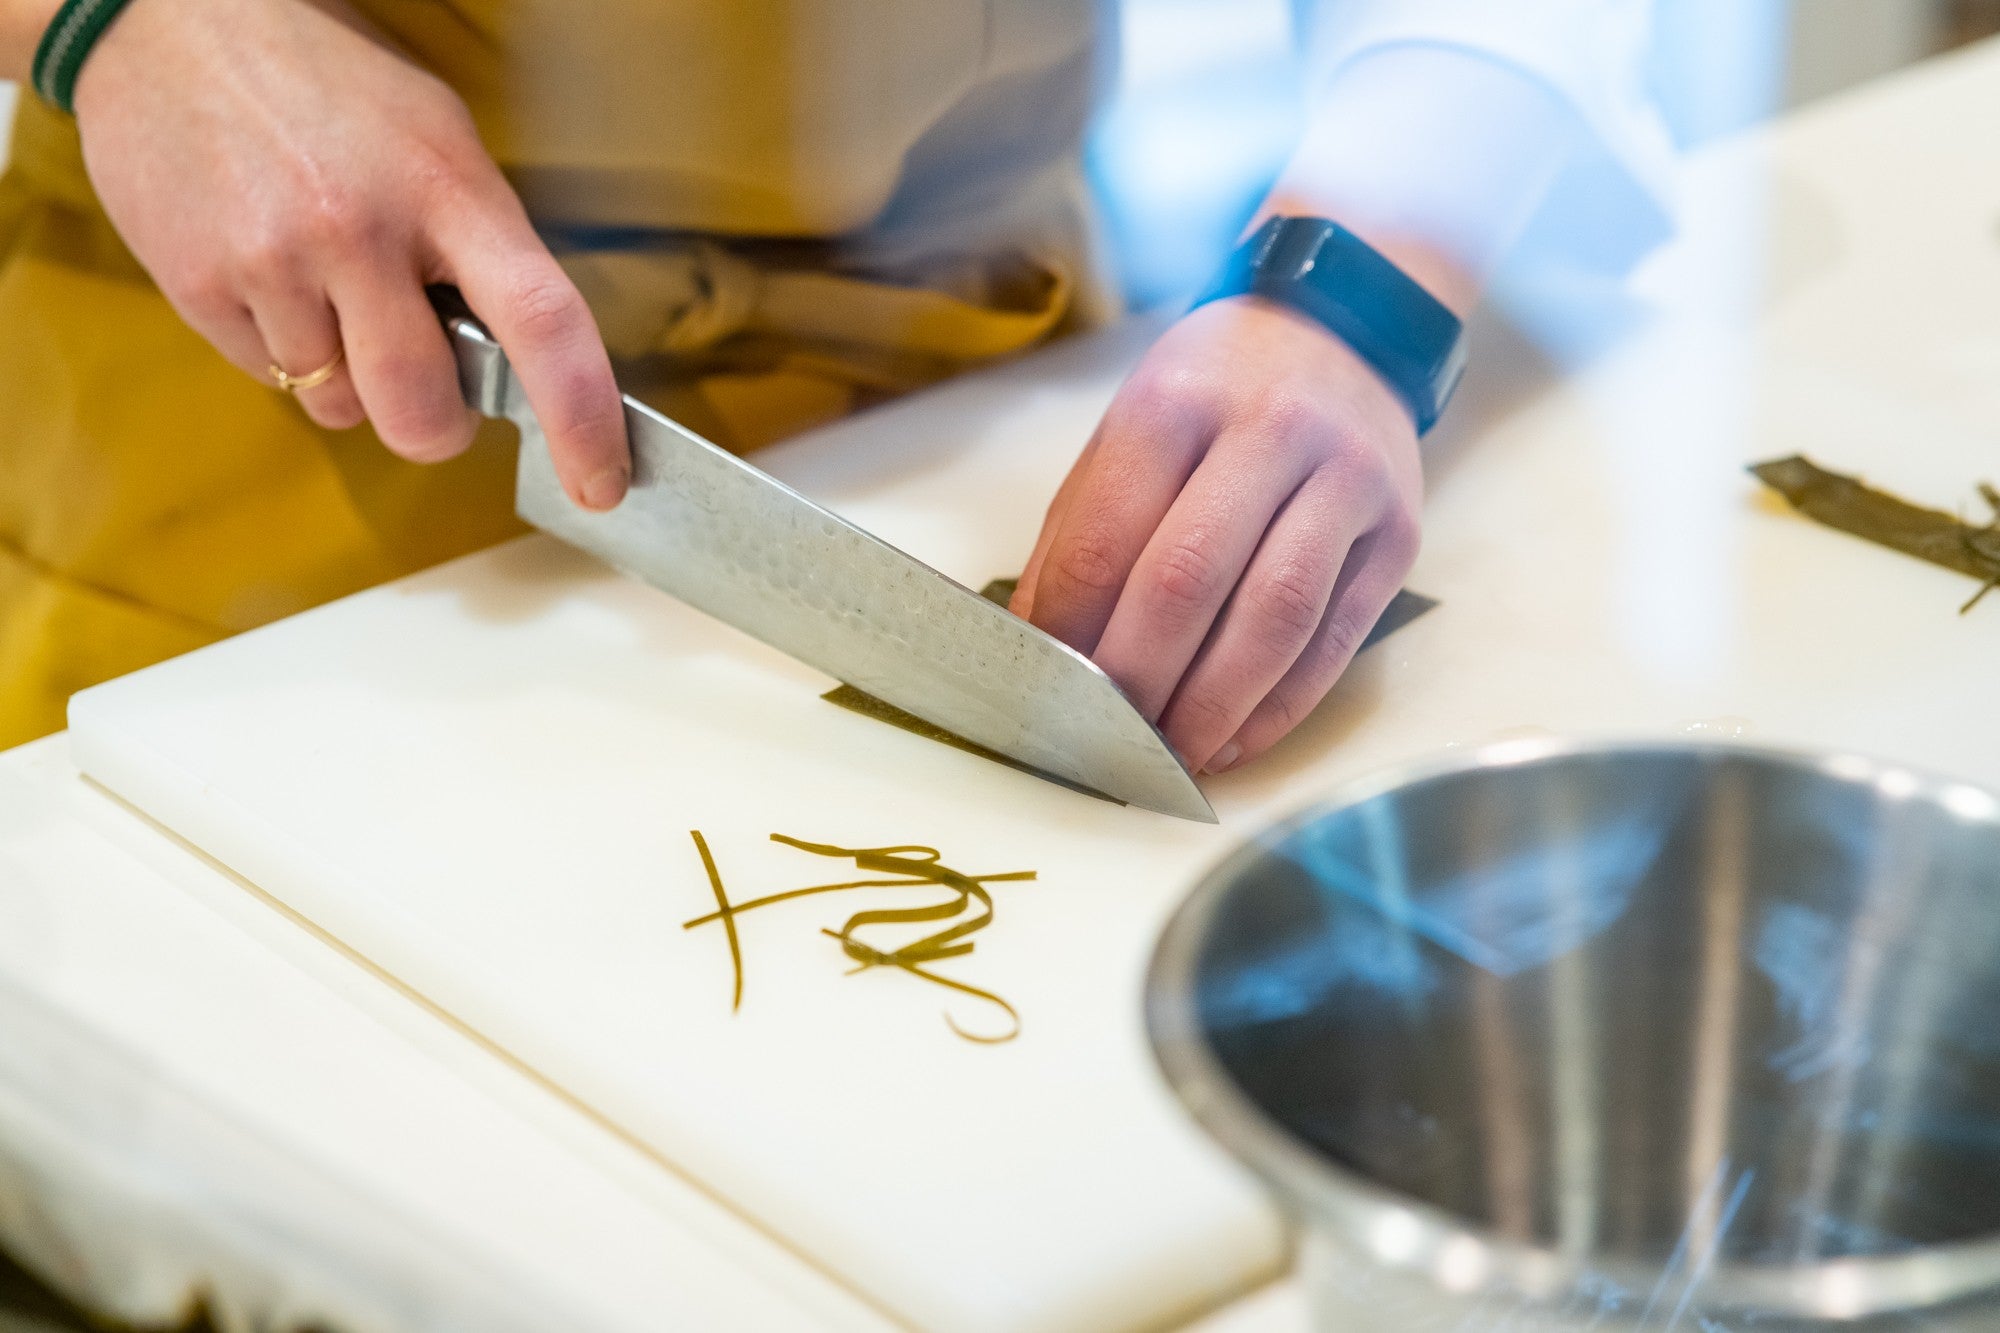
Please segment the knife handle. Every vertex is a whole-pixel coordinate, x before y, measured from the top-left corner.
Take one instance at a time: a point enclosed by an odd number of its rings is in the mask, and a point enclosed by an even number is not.
[[[471,310],[456,287],[436,284],[425,289],[445,329],[457,363],[460,385],[466,403],[484,416],[492,418],[510,417],[510,398],[519,396],[513,392],[513,378],[503,350]]]

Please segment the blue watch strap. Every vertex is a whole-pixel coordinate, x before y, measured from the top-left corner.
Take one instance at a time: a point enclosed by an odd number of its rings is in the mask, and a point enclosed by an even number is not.
[[[1463,322],[1423,287],[1353,233],[1325,218],[1273,217],[1241,245],[1196,306],[1237,295],[1256,295],[1283,303],[1323,324],[1373,367],[1410,407],[1420,436],[1433,426],[1455,389],[1466,365]]]

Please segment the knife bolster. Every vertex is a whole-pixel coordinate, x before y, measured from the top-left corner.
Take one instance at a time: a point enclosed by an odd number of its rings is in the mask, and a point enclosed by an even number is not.
[[[487,418],[508,417],[509,365],[502,350],[453,287],[433,287],[427,290],[444,326],[456,360],[461,388],[466,403]]]

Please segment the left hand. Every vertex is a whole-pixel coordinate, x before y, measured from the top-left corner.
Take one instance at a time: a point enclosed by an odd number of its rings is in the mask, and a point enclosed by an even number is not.
[[[1156,343],[1118,392],[1099,427],[1055,497],[1012,604],[1013,611],[1096,660],[1196,771],[1223,772],[1261,754],[1295,726],[1327,693],[1397,590],[1417,555],[1423,478],[1410,410],[1362,359],[1323,327],[1288,309],[1250,296],[1204,305],[1181,320]]]

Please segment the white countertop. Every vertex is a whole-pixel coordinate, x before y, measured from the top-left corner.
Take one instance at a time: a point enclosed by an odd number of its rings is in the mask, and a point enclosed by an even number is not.
[[[0,756],[0,1003],[108,1044],[97,1074],[29,1087],[0,1063],[0,1184],[0,1237],[131,1316],[170,1307],[193,1272],[213,1272],[224,1299],[269,1306],[259,1266],[292,1263],[292,1291],[313,1290],[315,1259],[340,1249],[351,1300],[392,1253],[423,1252],[462,1289],[498,1273],[520,1290],[516,1309],[559,1309],[567,1327],[864,1327],[890,1322],[862,1299],[804,1263],[558,1092],[237,878],[76,776],[61,736]],[[1977,682],[1990,677],[1993,625],[1951,619],[1965,581],[1799,524],[1752,535],[1825,573],[1805,608],[1733,577],[1748,556],[1704,544],[1703,498],[1679,488],[1687,455],[1724,467],[1797,449],[1943,508],[2000,468],[2000,147],[2000,46],[1988,44],[1798,115],[1771,131],[1708,151],[1689,173],[1690,239],[1647,272],[1639,328],[1564,384],[1523,339],[1488,339],[1486,369],[1432,455],[1434,555],[1426,592],[1454,583],[1478,532],[1501,544],[1522,517],[1492,504],[1507,486],[1479,451],[1540,434],[1612,430],[1633,440],[1623,475],[1591,477],[1589,492],[1630,495],[1615,525],[1598,513],[1549,516],[1574,530],[1570,561],[1537,571],[1549,584],[1456,612],[1556,660],[1563,615],[1597,610],[1616,586],[1615,634],[1690,699],[1743,618],[1781,626],[1784,651],[1751,664],[1792,691],[1780,713],[1852,706],[1856,671],[1885,668],[1885,658],[1843,649],[1865,611],[1867,636],[1908,632],[1925,648],[1922,698],[1887,691],[1870,715],[1841,720],[1842,738],[2000,784],[2000,730]],[[292,1201],[307,1239],[285,1257],[246,1245],[244,1227],[180,1225],[219,1195],[267,1223]],[[1304,1326],[1298,1293],[1281,1285],[1219,1313],[1202,1327],[1238,1333]],[[353,1326],[423,1326],[392,1282],[343,1311]],[[1517,716],[1520,725],[1617,724],[1618,700],[1559,700],[1550,693],[1547,716]],[[1784,736],[1817,726],[1693,712],[1697,727]],[[102,1071],[143,1069],[135,1087],[176,1091],[138,1117]],[[205,1149],[185,1161],[140,1130],[186,1120]],[[304,1173],[283,1192],[258,1187],[273,1154]],[[115,1154],[144,1148],[153,1169],[137,1175]],[[1447,716],[1422,731],[1460,736]],[[244,1163],[217,1145],[251,1143]]]

